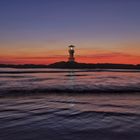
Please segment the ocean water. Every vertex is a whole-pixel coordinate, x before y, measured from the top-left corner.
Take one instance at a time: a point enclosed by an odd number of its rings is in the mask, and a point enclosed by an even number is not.
[[[94,70],[85,70],[51,69],[21,69],[1,68],[0,71],[0,140],[72,140],[140,140],[140,70],[102,70],[98,69]]]

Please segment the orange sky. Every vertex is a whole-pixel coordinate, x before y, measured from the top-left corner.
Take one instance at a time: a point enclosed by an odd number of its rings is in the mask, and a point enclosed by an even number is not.
[[[68,59],[68,47],[67,47],[69,44],[61,42],[24,42],[21,41],[17,42],[2,42],[0,45],[0,63],[5,64],[48,64],[59,61],[67,61]],[[75,50],[75,54],[76,60],[77,62],[92,63],[117,63],[136,64],[140,64],[140,42],[136,41],[118,42],[102,42],[102,43],[95,41],[91,42],[88,41],[84,42],[77,42],[77,44]]]
[[[114,55],[114,56],[110,54],[110,57],[106,56],[96,56],[94,57],[88,56],[89,57],[85,56],[77,56],[76,59],[77,62],[90,63],[117,63],[134,64],[140,64],[140,56],[132,56]],[[0,63],[3,64],[48,64],[59,61],[66,61],[69,59],[65,56],[57,56],[53,57],[26,57],[28,58],[22,57],[18,58],[12,57],[0,57]]]

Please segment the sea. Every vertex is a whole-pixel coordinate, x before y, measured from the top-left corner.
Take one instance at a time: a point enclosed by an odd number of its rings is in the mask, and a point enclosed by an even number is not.
[[[110,69],[44,69],[24,69],[4,68],[0,68],[0,140],[140,140],[140,70]]]

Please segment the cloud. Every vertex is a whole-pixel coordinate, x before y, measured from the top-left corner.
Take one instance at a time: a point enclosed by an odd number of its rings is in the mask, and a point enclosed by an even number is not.
[[[61,55],[55,55],[53,56],[35,56],[31,57],[33,56],[21,57],[13,57],[13,59],[32,59],[30,60],[35,59],[40,59],[38,60],[43,59],[50,59],[63,58],[67,56]]]
[[[83,55],[77,55],[80,57],[89,57],[92,58],[90,57],[98,59],[103,58],[112,58],[120,56],[126,57],[130,57],[134,55],[132,55],[118,52],[107,52],[105,53],[101,53],[90,55],[85,55],[81,56]]]

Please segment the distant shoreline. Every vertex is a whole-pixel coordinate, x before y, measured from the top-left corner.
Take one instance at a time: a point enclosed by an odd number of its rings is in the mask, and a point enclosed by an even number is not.
[[[28,68],[26,69],[31,68],[51,68],[58,69],[56,68],[61,69],[140,69],[140,64],[135,65],[133,64],[121,64],[105,63],[99,63],[93,64],[83,63],[71,62],[73,63],[69,62],[61,61],[62,62],[58,62],[51,64],[47,65],[35,64],[0,64],[0,68]]]

